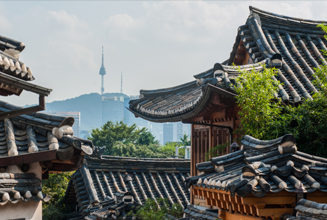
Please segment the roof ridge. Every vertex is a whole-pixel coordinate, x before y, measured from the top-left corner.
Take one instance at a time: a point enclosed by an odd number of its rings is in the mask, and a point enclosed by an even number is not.
[[[140,90],[140,94],[146,96],[156,94],[162,94],[171,92],[176,91],[180,89],[194,85],[196,85],[196,80],[193,80],[193,81],[179,85],[171,87],[159,89],[149,90]]]
[[[258,14],[271,16],[277,18],[282,18],[286,19],[290,21],[297,22],[295,21],[305,22],[306,24],[311,23],[315,24],[315,25],[323,23],[327,23],[327,21],[323,21],[315,20],[305,19],[293,17],[277,14],[260,9],[252,6],[249,6],[249,9],[252,14],[253,12]],[[292,20],[289,20],[290,19]]]

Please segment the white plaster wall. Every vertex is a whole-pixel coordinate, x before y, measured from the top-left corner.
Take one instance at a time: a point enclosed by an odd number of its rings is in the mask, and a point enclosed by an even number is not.
[[[3,206],[0,206],[0,219],[3,220],[24,218],[27,220],[42,220],[42,203],[41,201],[37,202],[31,200],[27,202],[24,202],[21,201],[15,204],[11,204],[10,202]]]
[[[0,220],[6,220],[11,219],[9,220],[15,219],[24,218],[27,220],[42,220],[42,201],[36,202],[32,200],[31,200],[27,202],[25,202],[21,201],[15,204],[11,204],[10,202],[3,206],[0,206]],[[28,173],[35,173],[36,177],[42,180],[42,169],[38,161],[33,163],[29,164],[30,169],[29,169]],[[11,165],[13,166],[8,166],[6,170],[7,173],[24,173],[15,165]]]

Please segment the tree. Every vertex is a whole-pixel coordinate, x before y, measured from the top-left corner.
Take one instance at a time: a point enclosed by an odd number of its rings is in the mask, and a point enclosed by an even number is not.
[[[160,198],[156,201],[152,199],[147,199],[145,205],[140,207],[137,211],[135,215],[138,219],[147,220],[158,220],[167,219],[165,218],[167,214],[171,215],[177,218],[182,218],[184,209],[183,206],[178,203],[174,203],[173,205],[170,205],[167,199],[164,199]],[[161,206],[159,209],[157,203],[161,204]],[[131,216],[134,213],[130,213]]]
[[[176,151],[175,153],[175,148],[178,147],[186,146],[181,142],[167,142],[166,144],[160,147],[160,151],[166,156],[164,157],[175,157]],[[179,148],[178,153],[180,158],[185,156],[185,149],[183,148]]]
[[[122,121],[118,123],[119,122],[114,123],[109,121],[100,128],[92,129],[90,140],[92,140],[94,145],[100,147],[106,147],[105,154],[112,155],[116,154],[112,150],[113,146],[116,141],[120,141],[124,144],[132,143],[133,144],[137,143],[137,141],[146,142],[146,141],[150,142],[155,140],[151,140],[151,136],[147,133],[150,133],[144,128],[139,129],[135,124],[129,126],[123,123]]]
[[[142,132],[139,137],[136,143],[139,145],[146,145],[155,144],[159,144],[159,143],[152,134],[151,132],[147,131],[143,132]]]
[[[276,71],[274,68],[270,69],[264,67],[262,71],[256,71],[254,68],[250,71],[242,70],[244,71],[238,70],[240,74],[238,78],[236,78],[236,86],[235,90],[237,94],[237,102],[241,109],[239,112],[242,133],[246,134],[250,134],[255,137],[261,139],[265,137],[267,128],[269,131],[269,127],[272,121],[274,121],[281,111],[279,107],[280,103],[271,101],[276,98],[274,97],[278,90],[279,82],[272,79],[276,75]]]
[[[241,118],[241,133],[248,134],[260,139],[273,139],[288,133],[293,134],[297,140],[297,146],[299,150],[310,154],[327,157],[327,69],[327,65],[322,65],[318,68],[315,68],[315,79],[313,82],[319,91],[312,95],[313,100],[307,99],[298,105],[294,105],[290,104],[286,105],[280,100],[276,99],[274,94],[278,91],[279,83],[272,79],[275,74],[275,70],[264,68],[263,71],[257,72],[253,70],[249,72],[244,71],[240,71],[240,75],[236,80],[237,102],[241,108],[239,114]],[[321,26],[326,32],[327,26]],[[323,52],[327,55],[326,51]]]
[[[63,198],[64,196],[70,180],[70,176],[71,176],[73,172],[64,172],[66,173],[61,172],[63,173],[58,173],[50,174],[48,179],[42,181],[42,192],[48,195],[52,196],[52,197],[50,201],[46,203],[42,203],[43,213],[42,219],[47,220],[58,219],[62,219],[63,214],[71,212],[70,211],[70,207],[63,203]]]
[[[183,146],[190,146],[191,144],[191,142],[188,135],[184,134],[180,139],[182,143]]]

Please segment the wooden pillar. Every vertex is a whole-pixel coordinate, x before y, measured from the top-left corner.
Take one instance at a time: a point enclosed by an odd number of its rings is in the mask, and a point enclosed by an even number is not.
[[[191,164],[190,162],[191,168],[190,166],[191,172],[191,176],[195,176],[195,163],[194,165],[195,161],[195,131],[194,126],[196,125],[192,124],[191,127]]]
[[[196,140],[197,144],[196,149],[196,159],[195,164],[199,163],[200,159],[200,143],[201,145],[200,140],[200,134],[201,130],[197,129],[195,129],[196,131]],[[196,171],[195,169],[195,176],[197,172]]]
[[[190,186],[190,203],[193,204],[194,204],[194,197],[193,186]]]
[[[203,158],[204,146],[204,130],[202,127],[200,130],[199,140],[200,139],[199,154],[199,158],[198,163],[202,162]]]
[[[212,147],[213,143],[212,126],[209,127],[208,136],[208,153],[210,150],[213,146]],[[211,158],[211,156],[209,156],[209,161]]]

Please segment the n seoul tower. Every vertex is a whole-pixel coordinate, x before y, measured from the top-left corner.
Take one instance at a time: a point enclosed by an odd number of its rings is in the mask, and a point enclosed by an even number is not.
[[[104,58],[103,45],[102,48],[102,63],[99,73],[101,76],[101,95],[103,95],[104,91],[104,75],[106,75],[106,71],[104,65]]]

